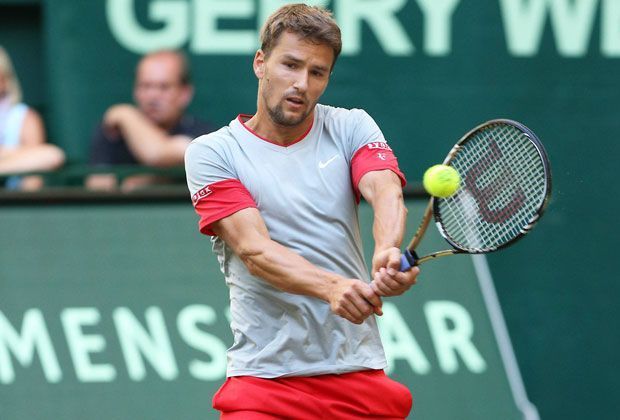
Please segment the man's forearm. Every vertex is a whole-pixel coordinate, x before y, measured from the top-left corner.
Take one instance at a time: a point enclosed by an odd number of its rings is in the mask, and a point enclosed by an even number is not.
[[[258,246],[256,252],[241,252],[240,256],[248,268],[250,273],[263,279],[278,289],[290,293],[314,297],[326,301],[334,313],[356,324],[360,324],[369,316],[373,314],[382,315],[382,304],[381,299],[366,282],[358,279],[349,279],[331,272],[318,268],[296,253],[272,240],[267,240],[267,243]]]
[[[371,274],[374,276],[377,270],[387,264],[395,265],[394,259],[398,260],[400,254],[397,249],[401,246],[405,230],[407,210],[404,204],[402,189],[399,177],[391,169],[366,173],[361,179],[359,185],[360,191],[364,197],[371,205],[374,213],[373,234],[375,245]],[[384,252],[388,253],[393,256],[389,257]]]
[[[374,214],[373,231],[373,235],[375,242],[375,253],[376,253],[391,247],[400,247],[402,242],[406,224],[407,209],[404,205],[402,191],[400,186],[389,185],[379,191],[372,204]]]
[[[362,177],[359,186],[361,192],[364,197],[369,203],[373,209],[374,216],[373,227],[373,236],[375,243],[375,254],[391,247],[400,247],[405,230],[407,210],[404,204],[402,188],[400,180],[396,174],[390,170],[382,170],[369,172]]]
[[[240,252],[240,257],[246,265],[251,274],[262,278],[278,289],[290,293],[306,295],[329,301],[329,292],[337,283],[346,280],[342,276],[322,270],[291,250],[270,239],[266,239],[251,249],[247,249]]]
[[[404,203],[400,181],[393,172],[380,171],[365,175],[360,182],[360,189],[373,208],[374,214],[373,234],[375,241],[375,250],[372,262],[372,278],[371,287],[379,296],[397,296],[407,291],[416,281],[420,269],[416,267],[405,272],[400,272],[401,253],[400,248],[405,231],[407,210]]]
[[[213,230],[242,260],[251,274],[261,278],[276,288],[285,292],[313,297],[326,301],[334,313],[356,324],[361,323],[374,312],[380,316],[382,303],[380,298],[372,289],[368,283],[360,279],[347,278],[316,266],[290,249],[271,239],[258,210],[254,208],[246,208],[218,221],[212,225]]]
[[[136,108],[130,105],[117,105],[109,110],[104,119],[104,124],[109,124],[116,127],[121,133],[126,142],[128,147],[141,163],[153,166],[159,166],[157,164],[160,159],[160,155],[159,151],[163,146],[166,140],[167,134],[164,130],[158,127],[150,121]]]

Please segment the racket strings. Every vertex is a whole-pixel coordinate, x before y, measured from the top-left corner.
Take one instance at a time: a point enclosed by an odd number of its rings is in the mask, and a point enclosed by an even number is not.
[[[496,236],[511,226],[508,219],[520,209],[527,214],[528,210],[524,189],[517,184],[517,180],[529,180],[527,174],[532,173],[531,161],[521,146],[529,144],[529,138],[524,142],[516,142],[506,135],[512,134],[504,128],[494,133],[500,140],[494,141],[490,131],[482,132],[481,135],[484,141],[477,145],[483,145],[487,144],[498,153],[487,153],[484,157],[482,166],[485,170],[484,175],[475,177],[471,182],[480,182],[479,186],[471,186],[483,217],[490,224],[486,226],[492,236]],[[509,233],[509,235],[518,234],[521,224],[516,225],[517,230]],[[498,151],[498,142],[505,146],[504,151]],[[520,221],[515,216],[514,221]],[[520,158],[525,155],[525,160]]]
[[[463,144],[450,163],[460,173],[462,180],[461,185],[456,194],[445,199],[440,199],[438,203],[440,217],[437,222],[442,232],[457,246],[470,252],[484,252],[493,250],[523,233],[535,219],[546,193],[547,186],[544,162],[536,146],[525,133],[511,125],[498,123],[476,132],[473,137]]]

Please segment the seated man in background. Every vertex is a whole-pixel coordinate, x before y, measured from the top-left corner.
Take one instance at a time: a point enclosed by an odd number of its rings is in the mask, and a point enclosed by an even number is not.
[[[46,144],[44,125],[41,118],[37,112],[21,102],[22,94],[20,85],[9,56],[5,50],[0,45],[0,176],[12,175],[21,173],[49,171],[59,168],[64,162],[65,156],[61,149],[51,144]],[[10,189],[34,190],[43,186],[43,179],[39,176],[29,176],[21,177],[11,176],[4,182],[0,183],[0,187],[4,186]]]
[[[191,83],[187,59],[182,53],[175,51],[159,51],[144,56],[138,63],[133,93],[136,105],[124,104],[113,105],[106,112],[92,139],[90,165],[130,165],[135,164],[163,168],[182,165],[185,150],[193,138],[212,131],[210,126],[192,116],[186,115],[185,111],[193,98],[193,87]],[[86,186],[91,189],[110,190],[117,188],[120,184],[115,174],[91,174],[86,181]],[[154,175],[134,175],[123,179],[121,189],[129,190],[166,181]]]

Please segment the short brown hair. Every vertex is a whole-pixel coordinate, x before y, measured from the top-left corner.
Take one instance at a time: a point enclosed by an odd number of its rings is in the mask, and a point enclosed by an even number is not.
[[[341,32],[330,11],[316,6],[309,6],[305,4],[290,4],[280,8],[268,17],[261,30],[260,36],[261,48],[267,57],[276,45],[282,33],[286,31],[294,33],[311,42],[317,44],[325,44],[333,49],[334,55],[333,67],[342,49]]]

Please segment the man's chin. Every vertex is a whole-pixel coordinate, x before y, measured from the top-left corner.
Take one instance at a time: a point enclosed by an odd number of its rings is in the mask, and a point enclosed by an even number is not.
[[[272,121],[281,126],[288,127],[294,127],[299,125],[303,123],[307,118],[310,113],[306,107],[303,107],[303,109],[293,110],[287,109],[287,106],[279,106],[274,108],[267,108],[267,109]]]
[[[168,119],[165,118],[161,115],[157,113],[145,113],[146,116],[150,121],[159,126],[163,126],[167,125]]]
[[[304,120],[304,118],[300,118],[296,117],[298,118],[290,118],[283,120],[280,124],[284,126],[290,127],[294,127],[300,125]]]
[[[305,121],[309,113],[289,112],[282,115],[282,122],[279,123],[282,125],[291,127],[296,126],[301,124]]]

